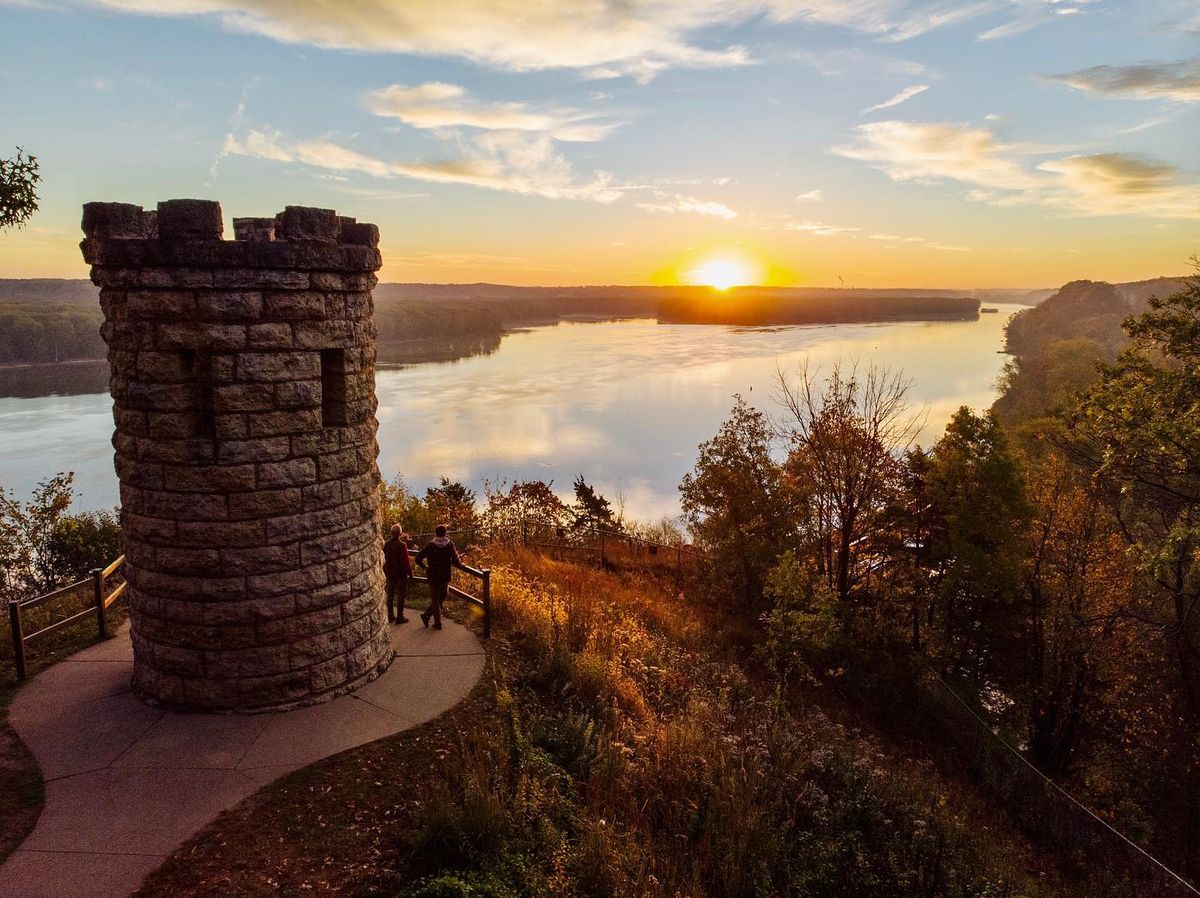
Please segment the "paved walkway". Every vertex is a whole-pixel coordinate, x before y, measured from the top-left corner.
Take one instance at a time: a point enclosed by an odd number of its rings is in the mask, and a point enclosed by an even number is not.
[[[12,725],[37,759],[46,783],[46,801],[34,830],[0,869],[0,897],[12,898],[125,898],[176,848],[213,819],[277,777],[331,755],[418,725],[448,710],[467,695],[484,669],[484,650],[471,631],[447,620],[444,631],[425,630],[411,613],[412,623],[392,628],[397,657],[384,675],[350,695],[291,712],[255,715],[186,714],[150,708],[131,693],[132,649],[127,626],[114,639],[95,645],[47,669],[19,690],[9,712]]]

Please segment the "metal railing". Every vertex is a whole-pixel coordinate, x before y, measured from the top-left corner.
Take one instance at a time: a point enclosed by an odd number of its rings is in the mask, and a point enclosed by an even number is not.
[[[107,610],[126,593],[128,583],[124,580],[110,592],[106,592],[107,583],[123,566],[126,557],[122,555],[106,567],[94,569],[88,577],[39,596],[23,600],[10,600],[9,605],[9,618],[14,662],[18,680],[25,680],[27,675],[26,646],[33,640],[60,630],[87,616],[95,615],[98,637],[103,638],[107,636]],[[90,583],[92,588],[92,600],[89,606],[28,634],[24,632],[24,613],[82,589]]]
[[[476,596],[458,587],[451,583],[448,588],[449,594],[461,599],[482,609],[483,615],[483,635],[485,639],[490,638],[491,624],[491,571],[487,568],[480,569],[462,563],[455,568],[476,579],[480,582],[480,595]],[[428,577],[414,574],[413,582],[428,583]],[[409,557],[415,557],[420,550],[408,548]]]

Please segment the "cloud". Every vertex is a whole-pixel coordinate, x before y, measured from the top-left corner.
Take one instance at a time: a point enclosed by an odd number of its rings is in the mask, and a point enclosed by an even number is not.
[[[967,199],[1002,206],[1030,204],[1060,209],[1070,214],[1094,216],[1132,214],[1154,217],[1200,218],[1200,184],[1184,180],[1175,166],[1120,153],[1077,154],[1033,164],[1030,158],[1062,152],[1062,148],[1003,142],[989,129],[961,124],[891,121],[860,125],[856,142],[831,149],[835,154],[869,163],[895,181],[934,184],[954,181],[968,186]]]
[[[794,201],[803,203],[814,202],[819,202],[824,200],[824,194],[822,189],[818,188],[797,194]]]
[[[1010,37],[1030,31],[1059,17],[1078,15],[1084,13],[1087,7],[1095,4],[1099,0],[1009,0],[1008,6],[1014,14],[1008,21],[993,27],[977,35],[978,39],[986,41]]]
[[[930,89],[928,84],[916,84],[905,88],[886,100],[863,110],[863,114],[894,107],[899,105]]]
[[[410,126],[421,129],[464,127],[487,130],[508,130],[546,133],[557,140],[586,142],[602,140],[620,126],[621,122],[601,120],[598,115],[571,108],[539,109],[522,102],[500,102],[486,103],[472,100],[463,87],[439,82],[432,82],[414,86],[394,85],[372,92],[368,98],[368,106],[376,115],[395,118]]]
[[[972,251],[970,247],[960,245],[944,244],[936,241],[932,241],[922,237],[910,236],[903,236],[887,233],[873,233],[868,235],[869,239],[881,241],[891,244],[903,243],[918,244],[927,248],[941,251],[962,252]],[[886,248],[894,249],[895,245]]]
[[[1118,153],[1073,156],[1041,163],[1038,170],[1060,175],[1062,186],[1079,208],[1093,210],[1099,214],[1146,214],[1167,217],[1200,218],[1200,184],[1182,182],[1177,169],[1172,165]]]
[[[654,191],[656,200],[638,203],[636,207],[644,211],[669,214],[682,213],[689,213],[728,220],[736,219],[739,215],[735,210],[720,202],[704,200],[678,194],[672,195],[659,191]]]
[[[1006,155],[1006,148],[991,130],[950,123],[921,124],[890,120],[866,124],[857,128],[858,140],[852,144],[833,148],[834,154],[870,163],[896,181],[934,182],[950,179],[982,187],[1022,191],[1036,186],[1037,180],[1020,163]]]
[[[1143,99],[1163,99],[1184,103],[1200,103],[1200,56],[1194,59],[1171,62],[1159,62],[1120,66],[1101,65],[1070,73],[1046,76],[1045,80],[1065,84],[1073,88],[1101,96]]]
[[[816,236],[828,237],[840,234],[849,234],[861,231],[859,227],[840,226],[814,221],[796,221],[787,218],[782,225],[784,230],[810,233]]]
[[[570,199],[609,203],[616,201],[621,194],[607,173],[599,172],[589,181],[579,179],[570,162],[557,152],[550,137],[543,134],[531,135],[520,132],[487,132],[465,145],[465,152],[457,159],[429,162],[388,160],[362,152],[327,139],[290,141],[275,131],[250,129],[243,134],[227,136],[221,153],[289,163],[299,163],[327,171],[360,173],[377,178],[406,178],[433,183],[460,184],[552,199]]]
[[[753,61],[744,46],[713,44],[713,31],[760,20],[839,28],[895,43],[995,10],[1017,7],[1018,16],[1027,16],[1026,6],[1065,6],[1052,0],[979,0],[973,3],[940,2],[933,6],[926,0],[590,0],[568,3],[561,0],[357,0],[351,3],[332,3],[327,0],[74,0],[137,15],[213,17],[230,30],[258,34],[280,41],[328,48],[452,57],[511,71],[564,68],[603,78],[629,75],[644,81],[671,67],[739,67]]]

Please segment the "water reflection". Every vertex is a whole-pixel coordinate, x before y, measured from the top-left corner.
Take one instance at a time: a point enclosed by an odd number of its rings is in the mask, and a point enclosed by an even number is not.
[[[414,487],[432,484],[442,473],[477,486],[484,478],[542,478],[566,494],[573,477],[582,472],[608,495],[622,494],[628,514],[645,518],[678,512],[677,483],[694,462],[697,444],[713,434],[739,391],[755,406],[768,410],[776,365],[793,370],[802,359],[826,368],[841,358],[902,368],[914,381],[913,398],[929,407],[929,421],[921,442],[932,443],[959,404],[985,408],[994,400],[996,378],[1002,366],[1003,325],[1016,306],[1000,306],[1001,313],[973,321],[777,328],[733,328],[699,325],[658,325],[652,320],[599,323],[565,323],[512,334],[485,354],[461,357],[452,364],[422,363],[378,371],[380,467],[387,476],[400,470]],[[112,505],[117,497],[109,444],[112,425],[108,395],[0,399],[0,424],[5,434],[0,481],[23,495],[38,478],[59,470],[75,469],[86,506]]]

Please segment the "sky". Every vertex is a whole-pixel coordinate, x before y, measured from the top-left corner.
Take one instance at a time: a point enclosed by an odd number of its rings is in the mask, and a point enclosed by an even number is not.
[[[78,248],[80,207],[89,200],[130,201],[151,208],[162,199],[197,196],[221,201],[229,235],[233,216],[269,216],[291,203],[329,208],[381,226],[384,281],[537,284],[647,284],[712,280],[864,287],[1052,287],[1076,278],[1121,281],[1184,273],[1200,246],[1200,5],[1194,0],[974,0],[960,3],[857,0],[132,0],[0,0],[0,158],[22,146],[42,163],[41,210],[23,230],[0,233],[0,277],[86,277]]]

